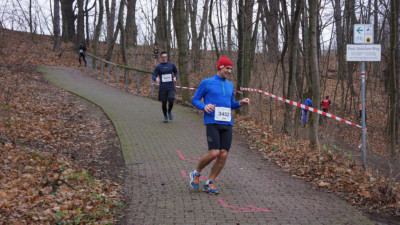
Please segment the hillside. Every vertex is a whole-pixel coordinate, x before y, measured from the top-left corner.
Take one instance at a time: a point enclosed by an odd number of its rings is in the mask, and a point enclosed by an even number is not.
[[[50,37],[36,35],[34,44],[28,35],[18,32],[6,31],[0,38],[0,102],[1,106],[0,127],[1,131],[0,176],[2,186],[0,193],[1,218],[12,221],[23,220],[27,222],[53,222],[71,220],[93,220],[102,222],[114,220],[118,220],[119,212],[107,213],[122,206],[121,181],[105,174],[119,174],[118,165],[111,165],[114,160],[106,159],[104,153],[106,148],[119,149],[119,143],[112,125],[106,118],[97,114],[90,104],[49,84],[36,70],[37,65],[44,65],[78,67],[77,57],[71,44],[63,44],[62,54],[52,52],[52,42]],[[278,165],[285,171],[302,180],[313,183],[315,188],[334,193],[373,216],[387,219],[392,222],[399,221],[400,211],[399,161],[386,158],[381,133],[385,125],[379,122],[379,112],[370,113],[368,119],[371,128],[368,132],[370,143],[368,155],[368,168],[365,172],[361,166],[359,145],[360,133],[358,129],[328,119],[326,124],[320,128],[320,136],[322,147],[319,152],[312,152],[308,146],[308,128],[298,127],[298,137],[280,133],[284,104],[256,94],[250,94],[252,105],[248,116],[235,116],[235,130],[245,136],[251,149],[262,152],[265,158]],[[205,53],[204,61],[200,62],[200,72],[191,72],[191,83],[195,86],[203,78],[215,72],[211,66],[215,60],[211,54]],[[154,65],[154,61],[149,54],[151,47],[142,47],[136,51],[132,66],[142,66],[150,71]],[[140,75],[140,95],[151,96],[150,77]],[[266,82],[273,77],[267,77],[259,83],[253,80],[254,88],[267,89],[271,84]],[[128,91],[133,94],[137,94],[135,76],[131,75]],[[72,197],[77,201],[71,201],[71,195],[75,190],[69,186],[80,186],[82,191]],[[25,202],[24,206],[15,211],[12,205],[17,202]],[[82,67],[91,77],[100,78],[98,71],[90,73],[86,68]],[[104,75],[103,82],[115,85],[115,77],[111,76],[110,83]],[[120,75],[119,88],[125,89],[124,79]],[[71,202],[66,208],[61,206],[62,202]],[[119,60],[117,47],[115,53],[115,60]],[[270,106],[274,107],[270,115],[262,112],[269,112]],[[343,118],[355,113],[345,112]],[[176,56],[172,54],[171,61],[177,61]],[[101,166],[104,160],[110,164]],[[328,86],[335,87],[333,80]],[[27,209],[35,209],[34,214]],[[265,118],[274,118],[272,122]]]

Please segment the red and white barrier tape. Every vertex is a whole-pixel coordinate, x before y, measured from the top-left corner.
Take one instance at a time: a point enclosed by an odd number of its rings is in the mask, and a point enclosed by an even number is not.
[[[192,88],[179,86],[175,86],[176,88],[181,89],[193,90],[197,90],[197,88]]]
[[[320,114],[334,119],[341,122],[360,128],[362,128],[363,127],[359,125],[343,119],[339,117],[333,115],[311,107],[283,98],[269,93],[258,89],[247,88],[243,88],[241,87],[240,89],[241,91],[258,92],[265,95],[269,96],[276,99],[287,103],[301,108],[304,109],[306,109],[312,112]]]
[[[182,89],[193,90],[197,90],[197,88],[193,88],[178,86],[174,86],[177,88]],[[235,89],[235,93],[238,93],[243,94],[243,92],[236,90]]]

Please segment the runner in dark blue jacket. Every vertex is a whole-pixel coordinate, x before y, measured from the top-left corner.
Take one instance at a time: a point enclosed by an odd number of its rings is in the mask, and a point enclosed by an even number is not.
[[[220,192],[214,186],[213,181],[223,168],[231,146],[233,121],[232,116],[232,110],[244,105],[248,105],[250,100],[246,98],[239,101],[234,101],[234,86],[230,81],[226,80],[231,73],[233,64],[228,58],[222,56],[218,62],[218,72],[214,77],[203,80],[199,86],[192,100],[192,104],[199,109],[204,110],[204,123],[206,126],[206,130],[208,146],[209,151],[202,157],[195,170],[190,175],[190,185],[197,190],[199,187],[199,180],[201,171],[215,159],[217,159],[211,170],[211,173],[203,188],[211,194],[217,194]],[[204,98],[204,103],[200,101]]]
[[[173,120],[172,110],[175,97],[175,83],[178,76],[178,72],[176,67],[173,63],[166,61],[168,60],[168,56],[167,52],[162,52],[160,55],[161,59],[161,63],[157,65],[152,75],[152,79],[159,85],[159,89],[158,100],[162,102],[162,109],[164,117],[163,122],[168,122],[168,119]],[[168,102],[168,111],[167,108],[167,100]],[[167,115],[167,110],[168,112],[168,118]]]
[[[79,66],[81,66],[81,58],[83,58],[84,63],[85,61],[85,66],[87,65],[85,57],[85,52],[86,54],[87,49],[83,42],[83,41],[80,42],[79,51]]]

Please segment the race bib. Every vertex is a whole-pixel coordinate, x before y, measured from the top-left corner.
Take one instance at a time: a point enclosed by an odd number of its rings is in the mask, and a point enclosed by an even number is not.
[[[83,49],[78,50],[81,52],[79,53],[83,53]]]
[[[164,74],[160,77],[162,78],[162,82],[171,82],[172,80],[172,74]]]
[[[213,118],[217,121],[231,122],[231,108],[219,107],[215,107],[215,118]]]

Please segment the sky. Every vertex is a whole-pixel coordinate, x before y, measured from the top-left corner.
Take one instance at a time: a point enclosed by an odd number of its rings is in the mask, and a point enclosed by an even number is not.
[[[4,28],[29,32],[28,19],[29,0],[0,0],[0,21]],[[146,45],[152,44],[154,40],[154,20],[157,10],[156,8],[158,0],[137,0],[136,10],[136,20],[138,27],[138,43]],[[53,26],[51,21],[52,15],[53,0],[32,0],[32,13],[34,22],[36,29],[36,33],[41,34],[52,35]],[[329,41],[332,37],[333,27],[332,12],[333,10],[331,2],[327,0],[322,0],[320,9],[321,19],[326,25],[321,36],[321,42],[324,48],[328,48]],[[93,21],[95,12],[93,9],[90,13],[90,33],[93,34]],[[202,14],[202,7],[203,1],[199,0],[198,12],[199,18]],[[104,23],[102,30],[102,35],[101,37],[104,41],[106,26]],[[218,17],[214,15],[214,26],[218,25]],[[221,12],[227,12],[226,4],[221,4],[223,5]],[[223,15],[225,26],[227,14]],[[89,5],[93,4],[94,0],[90,0]],[[119,1],[117,0],[117,12],[118,10]],[[237,25],[234,23],[233,31]],[[258,48],[261,49],[260,42]],[[234,18],[235,14],[236,9],[234,9]],[[228,0],[222,0],[223,3]],[[212,40],[209,36],[209,42]]]

